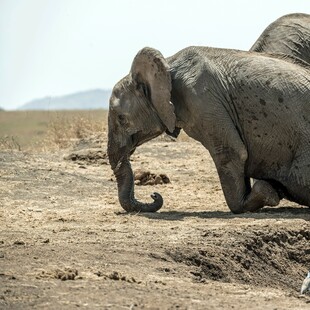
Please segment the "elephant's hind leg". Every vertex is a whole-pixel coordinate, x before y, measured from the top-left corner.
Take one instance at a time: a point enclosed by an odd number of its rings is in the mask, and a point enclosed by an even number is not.
[[[263,207],[264,206],[276,206],[279,204],[280,200],[279,196],[277,192],[272,186],[269,182],[262,180],[257,180],[254,184],[252,188],[250,193],[245,200],[244,205],[244,211],[250,211],[252,212],[257,210]]]
[[[268,182],[263,180],[257,180],[251,189],[249,178],[245,177],[244,172],[244,163],[240,161],[238,165],[236,162],[226,162],[225,164],[217,165],[217,169],[227,204],[231,211],[235,213],[253,212],[265,206],[275,206],[279,204],[280,198],[276,189]]]
[[[218,152],[210,154],[214,160],[219,176],[225,198],[228,206],[233,213],[253,212],[265,206],[275,206],[279,204],[281,198],[278,193],[277,189],[270,182],[263,180],[257,180],[251,188],[250,178],[245,175],[245,167],[248,156],[247,150],[235,132],[230,132],[232,138],[226,140],[229,144],[224,146],[222,145],[213,147]]]
[[[280,199],[276,189],[268,181],[258,180],[251,189],[250,178],[245,174],[246,168],[246,163],[248,159],[248,152],[235,126],[232,122],[230,117],[226,115],[226,111],[220,110],[216,115],[223,117],[223,120],[217,119],[207,124],[211,127],[208,127],[209,139],[205,146],[208,148],[216,166],[226,201],[228,206],[233,213],[253,212],[267,205],[274,206],[278,204]]]

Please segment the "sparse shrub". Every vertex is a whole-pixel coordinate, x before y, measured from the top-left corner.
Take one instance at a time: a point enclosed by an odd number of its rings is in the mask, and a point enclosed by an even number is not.
[[[12,136],[2,136],[4,137],[0,137],[0,149],[5,150],[16,150],[21,151],[21,146],[19,142],[18,142],[16,137]]]
[[[52,146],[56,147],[60,149],[68,147],[80,140],[88,137],[93,135],[105,132],[105,123],[102,121],[96,121],[90,118],[85,117],[81,116],[66,116],[57,115],[55,119],[51,120],[48,126],[47,143],[52,144]]]

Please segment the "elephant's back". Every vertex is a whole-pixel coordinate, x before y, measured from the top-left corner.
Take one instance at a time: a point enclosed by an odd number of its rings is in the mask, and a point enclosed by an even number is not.
[[[269,25],[263,32],[251,48],[250,51],[285,54],[297,57],[309,63],[310,63],[310,15],[299,13],[284,15]]]
[[[235,62],[232,62],[229,69],[237,85],[247,85],[252,84],[251,92],[259,92],[261,91],[269,93],[272,91],[280,92],[287,97],[293,97],[295,92],[302,96],[306,99],[310,98],[310,65],[304,62],[299,61],[289,57],[285,56],[272,55],[264,53],[247,53],[238,55]]]

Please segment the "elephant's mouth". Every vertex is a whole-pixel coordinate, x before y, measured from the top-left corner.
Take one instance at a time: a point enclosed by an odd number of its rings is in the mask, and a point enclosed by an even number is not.
[[[137,147],[138,146],[142,144],[139,138],[139,134],[137,133],[132,135],[126,140],[128,141],[127,145],[121,148],[116,152],[109,152],[110,163],[113,170],[118,169],[123,161],[129,160],[131,156],[135,151]]]
[[[158,133],[149,133],[151,132],[146,133],[142,133],[142,131],[139,131],[132,135],[131,136],[131,148],[130,155],[134,152],[137,147],[151,140],[159,135]]]
[[[130,153],[133,153],[137,146],[141,145],[139,137],[140,133],[141,132],[138,132],[136,133],[132,135],[131,135],[130,139],[131,137],[131,149]]]

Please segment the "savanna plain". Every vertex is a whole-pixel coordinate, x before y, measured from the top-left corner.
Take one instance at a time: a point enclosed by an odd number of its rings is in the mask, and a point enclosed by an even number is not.
[[[116,183],[106,155],[107,137],[107,111],[97,111],[62,111],[56,112],[40,111],[0,112],[0,309],[246,309],[310,309],[310,295],[299,295],[301,284],[310,266],[310,209],[285,200],[276,208],[264,208],[260,212],[235,215],[230,212],[225,202],[215,167],[209,154],[199,143],[182,134],[176,141],[164,135],[139,147],[130,159],[137,177],[135,190],[137,199],[150,202],[153,191],[161,193],[165,201],[163,208],[158,213],[130,214],[123,212],[118,202]]]

